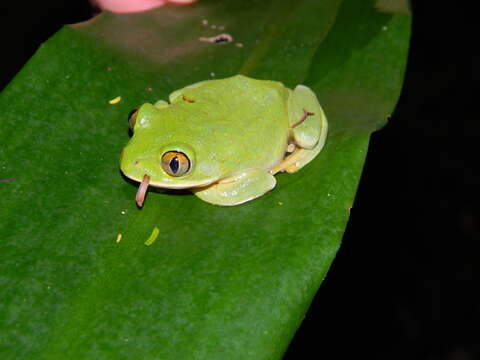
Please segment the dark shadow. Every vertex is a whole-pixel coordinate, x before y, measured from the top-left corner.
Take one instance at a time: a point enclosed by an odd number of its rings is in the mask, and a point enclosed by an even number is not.
[[[49,1],[40,1],[18,2],[2,1],[0,8],[0,13],[2,17],[0,24],[0,33],[3,34],[2,39],[2,47],[8,55],[1,58],[2,72],[0,79],[0,91],[12,80],[15,75],[33,55],[41,44],[62,28],[66,24],[71,24],[87,20],[93,16],[93,10],[87,0],[72,0],[68,1],[58,0],[51,0]]]

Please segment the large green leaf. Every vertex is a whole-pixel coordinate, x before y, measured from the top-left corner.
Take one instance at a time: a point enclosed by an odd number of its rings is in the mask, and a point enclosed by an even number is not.
[[[45,43],[1,95],[0,160],[0,355],[1,359],[277,359],[282,356],[335,255],[347,221],[366,152],[370,132],[384,124],[399,95],[406,57],[410,20],[400,0],[379,1],[331,0],[314,1],[204,0],[191,6],[162,8],[144,14],[119,15],[106,13],[87,23],[66,27]],[[210,205],[187,193],[150,192],[142,211],[134,203],[136,187],[121,177],[118,167],[119,154],[128,139],[126,116],[134,106],[166,97],[170,91],[201,80],[230,76],[237,73],[283,82],[290,87],[302,82],[315,90],[329,119],[331,131],[324,150],[312,163],[294,175],[279,174],[277,187],[263,197],[240,206],[227,208]],[[197,38],[227,32],[243,45],[205,43]],[[155,226],[161,231],[153,246],[143,245]],[[122,102],[111,106],[107,101],[121,95]],[[122,242],[116,243],[117,233],[123,234]]]

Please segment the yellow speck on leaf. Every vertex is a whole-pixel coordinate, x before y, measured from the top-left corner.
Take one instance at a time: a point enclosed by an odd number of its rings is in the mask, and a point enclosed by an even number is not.
[[[116,242],[119,243],[122,239],[122,235],[120,232],[117,236]]]
[[[147,246],[148,246],[152,245],[155,241],[159,234],[159,228],[155,226],[150,236],[145,242],[144,244]]]
[[[115,104],[119,103],[122,99],[121,96],[117,96],[116,98],[110,100],[109,103],[111,104]]]
[[[279,201],[278,204],[278,205],[282,206],[280,205],[283,205],[283,202]]]

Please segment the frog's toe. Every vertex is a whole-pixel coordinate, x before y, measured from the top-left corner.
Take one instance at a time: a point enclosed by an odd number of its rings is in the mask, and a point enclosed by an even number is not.
[[[299,169],[300,168],[295,165],[291,165],[284,169],[288,173],[293,173],[299,170]]]
[[[322,149],[325,142],[325,137],[317,143],[313,149],[309,149],[295,148],[294,152],[284,158],[278,165],[273,168],[270,172],[273,175],[279,172],[285,171],[289,173],[293,173],[297,171],[314,159],[319,153]]]
[[[236,176],[211,185],[207,187],[192,190],[196,196],[205,201],[217,205],[228,206],[232,206],[244,203],[259,197],[275,187],[276,181],[274,176],[264,170],[258,169],[251,169]]]

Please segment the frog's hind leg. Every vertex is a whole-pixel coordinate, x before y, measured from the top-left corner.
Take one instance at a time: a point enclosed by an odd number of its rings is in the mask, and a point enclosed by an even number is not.
[[[261,196],[275,187],[276,183],[275,177],[267,171],[260,169],[251,169],[203,188],[194,189],[193,191],[196,196],[205,201],[216,205],[231,206],[241,204]]]
[[[289,149],[294,151],[286,157],[274,168],[270,172],[274,174],[280,171],[294,172],[309,163],[322,149],[325,143],[328,130],[328,125],[327,120],[316,96],[311,89],[303,85],[298,85],[290,94],[288,101],[288,110],[290,126],[290,134]]]

